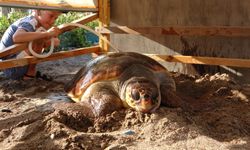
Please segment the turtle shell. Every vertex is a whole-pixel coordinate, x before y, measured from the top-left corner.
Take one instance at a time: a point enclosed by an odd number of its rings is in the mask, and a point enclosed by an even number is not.
[[[113,53],[105,55],[102,55],[88,62],[83,66],[69,83],[65,85],[65,90],[68,94],[73,100],[78,101],[81,96],[91,84],[92,84],[99,81],[104,81],[114,79],[119,79],[119,78],[123,72],[127,68],[135,64],[139,64],[149,68],[153,71],[166,71],[166,68],[165,68],[159,63],[153,59],[147,56],[138,53],[132,52],[123,52],[119,53]]]

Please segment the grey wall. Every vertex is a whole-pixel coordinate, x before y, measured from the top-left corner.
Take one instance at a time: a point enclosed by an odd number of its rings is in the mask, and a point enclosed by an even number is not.
[[[250,26],[250,0],[167,0],[111,0],[111,25],[140,26],[173,26],[177,25],[182,26],[214,26],[218,25],[229,26]],[[129,35],[122,35],[116,34],[111,36],[111,42],[117,47],[123,51],[134,51],[147,53],[170,54],[180,54],[206,56],[226,57],[237,58],[250,58],[250,38],[240,38],[232,37],[234,38],[222,37],[210,37],[200,36],[184,37],[165,35],[147,35],[143,36]],[[228,73],[228,71],[221,67],[217,66],[209,67],[205,66],[189,65],[177,63],[163,63],[170,71],[176,71],[188,74],[195,74],[199,73],[201,74],[207,72],[214,73],[219,71]],[[237,79],[248,79],[249,69],[243,68],[232,68],[228,68]]]

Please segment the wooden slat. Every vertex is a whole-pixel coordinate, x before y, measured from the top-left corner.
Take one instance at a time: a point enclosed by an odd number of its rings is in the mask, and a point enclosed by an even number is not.
[[[60,59],[76,56],[77,56],[90,53],[95,53],[99,51],[100,49],[100,47],[99,46],[95,46],[93,47],[81,48],[79,49],[67,51],[59,52],[54,53],[48,57],[44,58],[36,58],[32,56],[24,57],[26,58],[15,59],[11,59],[0,62],[0,70],[3,69],[26,65],[31,64],[48,61]]]
[[[229,66],[240,67],[244,67],[249,68],[250,66],[250,60],[246,59],[241,59],[227,58],[209,57],[190,56],[174,55],[166,55],[148,54],[144,54],[158,61],[178,62],[182,63],[193,64],[211,65],[220,65]]]
[[[221,65],[226,66],[241,67],[250,68],[250,60],[246,59],[225,58],[211,57],[188,56],[176,55],[168,55],[148,54],[144,54],[158,61],[178,62],[182,63],[191,64],[212,65]],[[15,59],[8,60],[1,62],[0,63],[0,69],[4,69],[19,66],[47,61],[49,61],[59,59],[76,56],[89,53],[106,54],[110,52],[101,52],[99,46],[95,46],[93,47],[83,48],[65,52],[60,52],[54,53],[50,56],[46,58],[40,59],[42,58],[36,58],[32,56],[26,57],[27,58]]]
[[[230,26],[232,27],[226,26],[216,26],[218,27],[212,26],[206,26],[208,27],[202,26],[192,27],[186,26],[160,27],[133,27],[121,26],[118,26],[114,27],[102,27],[96,28],[97,31],[103,34],[110,34],[114,33],[119,34],[134,34],[138,35],[143,34],[152,34],[169,35],[190,36],[213,36],[240,37],[249,37],[250,35],[250,27],[246,27]]]
[[[0,58],[6,56],[17,53],[27,48],[28,47],[28,43],[25,43],[21,44],[16,44],[6,48],[0,53]]]
[[[45,9],[53,10],[72,11],[80,11],[97,12],[98,10],[98,0],[0,0],[0,6],[15,7],[26,8]]]
[[[71,22],[72,23],[74,23],[85,24],[95,20],[98,19],[99,15],[97,13],[93,13],[93,14],[88,15],[82,18]],[[68,31],[72,30],[73,29],[77,28],[76,26],[72,26],[65,24],[61,24],[63,25],[59,25],[58,27],[61,31],[62,33]]]
[[[228,66],[239,67],[250,68],[250,59],[245,59],[227,58],[209,57],[192,56],[174,55],[167,55],[151,54],[143,53],[143,54],[152,58],[159,62],[165,61],[170,62],[177,62],[189,64],[193,64],[210,65],[219,65]],[[100,54],[106,54],[115,53],[113,52],[101,52],[101,51],[96,54],[102,55]]]
[[[102,27],[109,27],[110,23],[110,0],[99,0],[99,26]],[[106,53],[109,49],[109,45],[105,40],[101,39],[100,39],[99,43],[101,50],[102,51],[106,51]],[[110,39],[110,35],[103,35],[104,38],[109,41]]]
[[[27,48],[28,47],[28,43],[25,43],[21,44],[16,44],[12,46],[8,47],[1,52],[0,54],[0,58],[8,55],[17,53]],[[92,21],[97,19],[98,18],[98,14],[94,13],[84,17],[83,18],[72,22],[72,23],[76,23],[85,24]],[[62,33],[73,29],[77,27],[73,26],[68,26],[67,24],[63,24],[57,27],[61,30]]]

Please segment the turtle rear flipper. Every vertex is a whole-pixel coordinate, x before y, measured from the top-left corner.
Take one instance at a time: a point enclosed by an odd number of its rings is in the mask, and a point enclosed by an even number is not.
[[[102,116],[114,112],[112,111],[121,110],[119,109],[123,108],[123,104],[117,93],[111,85],[104,82],[99,82],[92,85],[88,88],[84,94],[81,99],[81,105],[82,105],[88,108],[91,108],[92,112],[95,117]]]

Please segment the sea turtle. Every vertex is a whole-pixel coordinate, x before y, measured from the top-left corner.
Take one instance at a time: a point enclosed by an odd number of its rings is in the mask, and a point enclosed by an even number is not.
[[[159,63],[150,57],[134,52],[121,52],[119,53],[113,53],[99,56],[85,64],[78,72],[69,83],[65,84],[65,90],[73,101],[81,103],[85,108],[96,116],[98,116],[106,114],[123,107],[127,108],[131,108],[141,112],[154,112],[161,104],[171,106],[178,106],[178,99],[175,93],[176,88],[175,83],[166,68],[165,68]]]

